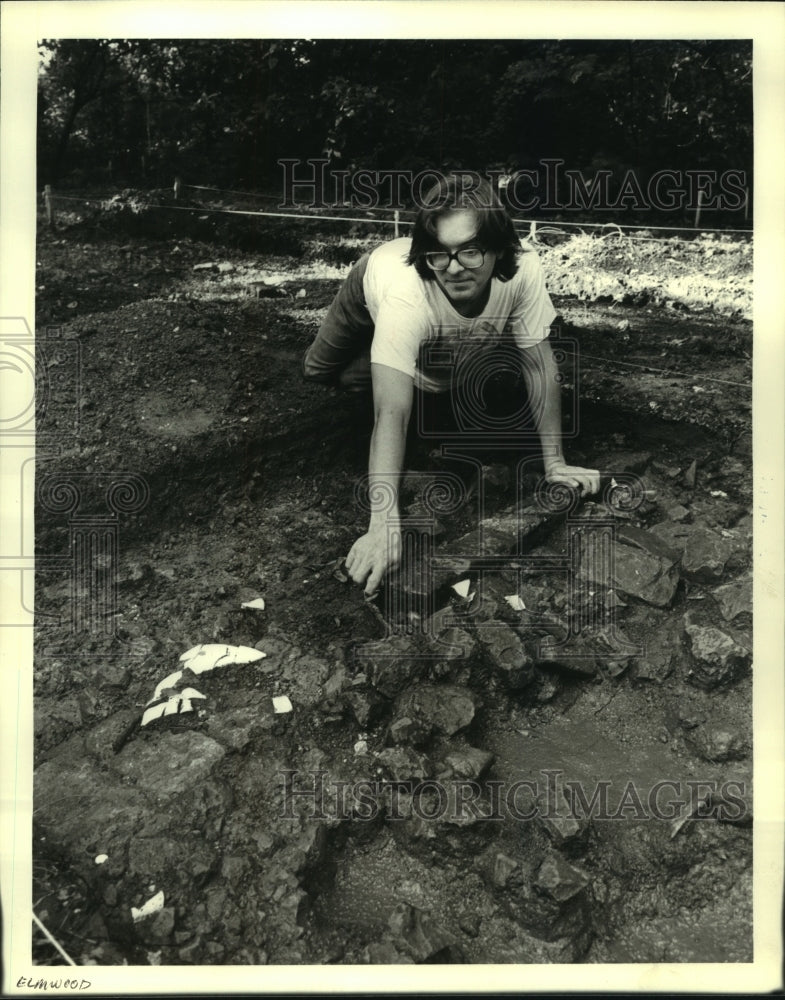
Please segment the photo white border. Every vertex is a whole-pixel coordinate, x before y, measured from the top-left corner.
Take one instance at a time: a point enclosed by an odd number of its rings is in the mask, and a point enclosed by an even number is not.
[[[95,0],[91,2],[17,2],[0,3],[0,317],[23,317],[34,327],[35,153],[37,42],[40,38],[124,37],[493,38],[752,38],[754,42],[755,129],[754,402],[754,726],[755,823],[754,828],[754,962],[750,964],[535,965],[234,967],[80,967],[79,974],[93,984],[84,994],[324,992],[447,991],[462,993],[549,990],[759,992],[782,988],[783,815],[784,751],[783,621],[785,558],[783,511],[785,452],[785,280],[785,101],[785,3],[615,2],[429,0],[416,3],[315,0],[194,2],[187,0]],[[32,629],[0,629],[2,842],[0,864],[3,922],[3,994],[13,996],[36,992],[15,986],[20,976],[45,977],[48,967],[31,966]],[[8,461],[0,440],[1,528],[20,517],[20,488],[13,460]],[[18,594],[0,593],[0,601],[18,602]],[[24,552],[34,551],[30,535],[22,541]]]

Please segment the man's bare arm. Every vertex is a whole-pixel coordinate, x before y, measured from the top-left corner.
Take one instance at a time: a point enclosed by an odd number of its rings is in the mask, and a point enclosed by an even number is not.
[[[557,368],[549,341],[546,339],[526,350],[529,362],[523,367],[531,410],[535,418],[542,449],[546,479],[550,482],[559,482],[581,490],[585,494],[598,492],[600,483],[599,471],[566,464],[563,452],[561,424],[561,399],[559,385],[556,378]]]
[[[404,461],[406,438],[413,400],[413,377],[383,365],[371,364],[374,401],[375,424],[371,440],[369,460],[369,495],[371,506],[371,514],[368,532],[355,542],[346,559],[347,570],[354,581],[364,586],[366,595],[371,596],[377,591],[386,573],[400,561],[400,540],[399,483]]]

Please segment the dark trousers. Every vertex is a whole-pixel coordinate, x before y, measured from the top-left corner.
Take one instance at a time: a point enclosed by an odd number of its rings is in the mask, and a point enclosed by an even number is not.
[[[315,338],[304,357],[303,370],[304,377],[310,380],[337,385],[348,391],[360,392],[371,389],[370,348],[374,330],[373,321],[365,303],[363,288],[363,279],[369,256],[366,252],[353,266],[332,302]]]

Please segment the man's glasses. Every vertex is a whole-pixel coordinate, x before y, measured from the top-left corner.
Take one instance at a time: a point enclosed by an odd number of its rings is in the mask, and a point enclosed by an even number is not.
[[[483,264],[486,251],[476,247],[472,247],[459,250],[454,253],[442,251],[429,252],[425,254],[425,261],[428,267],[435,271],[446,271],[452,261],[456,259],[461,267],[468,269],[479,269]]]

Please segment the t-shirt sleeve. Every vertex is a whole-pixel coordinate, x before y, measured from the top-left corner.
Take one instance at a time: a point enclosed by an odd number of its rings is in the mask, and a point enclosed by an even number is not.
[[[519,262],[518,272],[512,280],[515,284],[513,306],[508,320],[507,329],[514,339],[518,347],[525,348],[531,347],[545,339],[548,335],[550,326],[557,314],[546,289],[542,267],[539,257],[534,251],[524,251]]]
[[[371,362],[385,365],[414,377],[416,369],[420,344],[428,336],[427,319],[424,304],[390,294],[380,304],[376,320],[371,348]]]

